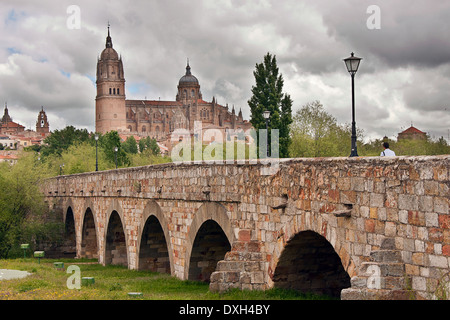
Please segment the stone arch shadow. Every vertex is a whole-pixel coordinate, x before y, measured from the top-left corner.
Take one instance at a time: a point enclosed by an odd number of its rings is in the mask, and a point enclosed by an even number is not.
[[[351,287],[350,279],[356,274],[355,265],[350,255],[343,245],[341,240],[337,238],[335,228],[329,226],[328,222],[324,218],[310,227],[298,228],[294,224],[284,225],[281,232],[285,235],[278,240],[283,242],[283,248],[277,253],[269,266],[269,276],[271,281],[271,287],[276,287],[300,291],[305,293],[324,294],[332,297],[339,298],[341,290],[347,288]]]
[[[226,209],[222,204],[211,202],[203,203],[197,211],[189,229],[186,241],[186,249],[185,260],[184,279],[195,280],[209,281],[209,277],[215,270],[218,261],[223,260],[226,252],[230,251],[235,238],[230,220]],[[198,271],[192,262],[196,253],[197,244],[203,239],[199,238],[200,234],[204,237],[210,237],[209,241],[212,242],[217,250],[214,254],[214,258],[208,262],[210,266],[201,266],[207,270],[201,273],[206,274],[198,278]],[[202,261],[198,260],[195,262],[202,264]]]
[[[67,258],[72,258],[76,257],[77,249],[76,251],[77,243],[77,218],[76,220],[75,206],[70,198],[63,206],[63,220],[64,228],[63,241],[61,246],[59,250],[61,256]]]
[[[106,214],[106,223],[103,237],[104,241],[103,252],[103,265],[114,264],[126,266],[129,268],[130,254],[128,245],[129,241],[123,211],[118,200],[114,199],[108,207]]]
[[[164,273],[174,274],[173,253],[169,232],[168,223],[161,208],[157,202],[153,200],[149,200],[145,206],[144,209],[141,221],[138,228],[138,235],[136,249],[136,267],[138,270],[147,269]],[[154,250],[150,250],[146,245],[150,243]],[[143,238],[146,243],[142,242]]]
[[[83,208],[81,215],[80,225],[80,243],[79,254],[80,258],[93,258],[99,259],[100,238],[99,235],[97,217],[96,213],[93,208],[94,208],[91,199],[86,199]]]

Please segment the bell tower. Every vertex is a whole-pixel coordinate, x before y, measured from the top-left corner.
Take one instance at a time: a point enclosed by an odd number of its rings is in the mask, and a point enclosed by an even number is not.
[[[97,87],[96,106],[96,110],[95,114],[96,118],[95,124],[96,128],[96,132],[103,133],[111,131],[126,131],[125,85],[124,73],[122,60],[113,48],[112,40],[110,35],[109,24],[108,25],[108,35],[106,39],[106,43],[105,48],[102,52],[97,62],[97,78],[96,83]]]
[[[36,123],[36,132],[41,135],[44,136],[48,135],[50,131],[49,128],[49,124],[46,113],[45,112],[43,108],[44,107],[40,107],[42,108],[38,115],[38,117]]]

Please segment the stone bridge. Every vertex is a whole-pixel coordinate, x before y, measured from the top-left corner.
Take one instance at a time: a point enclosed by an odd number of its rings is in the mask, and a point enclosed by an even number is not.
[[[60,212],[65,222],[67,240],[65,250],[79,257],[98,258],[101,264],[121,264],[131,269],[148,270],[169,273],[181,279],[208,281],[212,291],[222,291],[232,288],[255,290],[279,287],[330,295],[347,299],[439,299],[449,284],[450,249],[449,182],[449,155],[445,156],[289,159],[280,162],[278,171],[271,175],[262,174],[265,164],[206,164],[166,164],[56,177],[45,181],[41,188],[50,207]]]

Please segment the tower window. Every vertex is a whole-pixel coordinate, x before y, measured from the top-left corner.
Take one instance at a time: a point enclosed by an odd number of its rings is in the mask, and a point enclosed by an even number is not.
[[[117,88],[117,92],[118,96],[120,93],[119,92],[119,88]]]
[[[111,96],[112,92],[112,89],[110,87],[109,89],[109,93]]]
[[[114,96],[116,93],[116,89],[114,87],[113,92]]]

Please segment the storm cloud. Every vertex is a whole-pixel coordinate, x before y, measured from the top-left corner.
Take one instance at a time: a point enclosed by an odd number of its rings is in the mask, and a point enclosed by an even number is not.
[[[211,101],[214,95],[219,102],[242,110],[244,118],[250,118],[248,102],[254,82],[253,73],[256,63],[260,63],[267,52],[275,54],[285,82],[284,91],[290,94],[294,102],[294,112],[310,101],[320,100],[327,111],[343,123],[351,122],[351,82],[342,60],[353,52],[364,59],[355,79],[357,127],[363,129],[367,138],[396,137],[397,133],[411,124],[435,137],[448,136],[450,117],[450,42],[447,37],[450,26],[450,2],[443,0],[428,2],[424,0],[372,1],[368,0],[318,1],[231,0],[155,1],[77,1],[80,9],[80,29],[67,28],[69,1],[1,1],[0,48],[0,100],[8,101],[9,111],[14,120],[32,128],[42,105],[47,112],[52,130],[72,125],[94,131],[96,60],[104,47],[109,20],[113,46],[123,58],[127,99],[151,99],[174,100],[179,78],[184,74],[187,58],[192,68],[192,73],[199,79],[204,100]],[[366,9],[374,5],[379,9],[380,29],[369,29],[366,22],[373,14]]]

